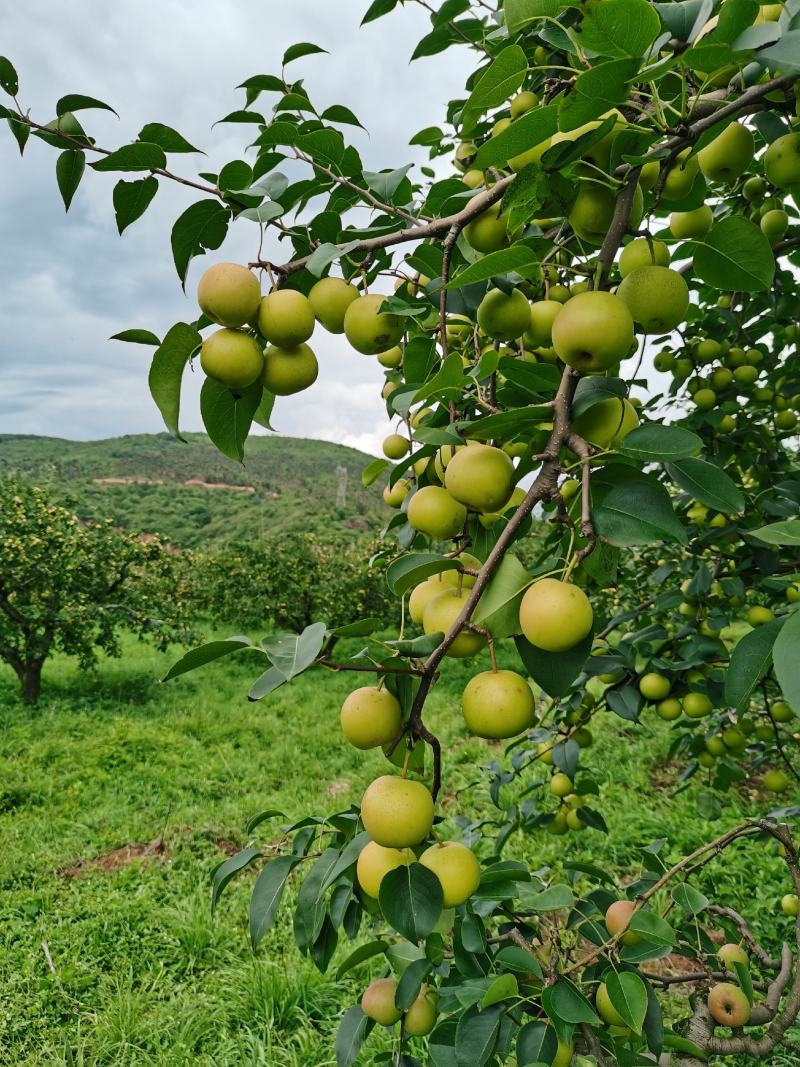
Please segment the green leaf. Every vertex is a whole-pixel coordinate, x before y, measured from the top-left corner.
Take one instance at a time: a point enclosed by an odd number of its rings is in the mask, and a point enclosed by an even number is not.
[[[56,175],[58,187],[65,205],[64,209],[68,211],[85,169],[85,156],[83,151],[69,149],[60,153],[56,162]]]
[[[699,435],[680,427],[655,423],[646,423],[636,428],[627,435],[619,449],[622,454],[644,462],[652,461],[665,462],[687,458],[692,456],[702,449],[703,442]]]
[[[200,410],[204,426],[212,443],[221,453],[237,462],[242,463],[244,458],[244,446],[251,427],[254,415],[260,404],[263,388],[260,381],[244,389],[233,390],[207,376],[201,388],[200,401]]]
[[[327,629],[325,623],[313,623],[305,628],[301,634],[276,634],[264,639],[262,646],[273,665],[279,671],[289,680],[304,671],[313,664],[325,640]]]
[[[385,459],[375,459],[364,468],[361,475],[362,486],[367,487],[371,485],[389,465],[389,461]]]
[[[384,627],[384,621],[376,617],[368,617],[354,622],[333,628],[330,633],[338,637],[351,637],[368,636],[380,629]]]
[[[200,345],[203,340],[195,328],[185,323],[177,323],[170,328],[165,337],[154,354],[149,374],[149,389],[169,431],[175,436],[180,438],[178,427],[181,383],[184,370],[191,355]]]
[[[248,847],[226,860],[215,869],[212,879],[212,889],[211,910],[213,914],[221,894],[233,877],[252,863],[257,858],[262,854],[258,848]]]
[[[744,496],[729,476],[719,467],[705,460],[696,458],[688,458],[667,465],[666,469],[669,476],[677,485],[697,501],[726,515],[737,515],[744,513],[746,502]]]
[[[253,421],[268,430],[274,430],[270,422],[271,415],[276,399],[275,395],[271,393],[267,390],[263,388],[260,402],[253,416]]]
[[[593,509],[592,516],[597,534],[620,549],[639,544],[657,543],[666,538],[685,544],[688,539],[685,529],[674,512],[669,496],[664,487],[652,480],[647,481],[631,480],[615,486],[606,494],[599,506]]]
[[[527,897],[525,902],[527,907],[536,912],[541,913],[553,912],[573,907],[574,901],[574,896],[568,885],[555,885],[531,897]]]
[[[272,665],[268,670],[262,673],[251,686],[247,695],[249,701],[254,702],[262,699],[287,682],[286,676],[279,670]]]
[[[800,30],[795,28],[783,33],[779,41],[759,53],[758,62],[763,64],[773,73],[800,73]]]
[[[7,121],[10,129],[19,147],[20,155],[24,154],[24,149],[30,135],[31,128],[25,123],[15,117],[9,117]]]
[[[178,132],[172,128],[163,124],[155,122],[146,124],[139,133],[138,140],[158,145],[166,152],[179,153],[196,153],[201,151],[192,145]]]
[[[554,17],[561,11],[562,5],[559,0],[504,0],[503,6],[505,19],[509,34],[514,34],[530,23],[542,17]]]
[[[432,968],[431,962],[426,957],[411,962],[403,974],[398,984],[395,996],[395,1006],[405,1012],[416,999],[419,993],[424,979]]]
[[[539,978],[543,977],[540,963],[533,954],[527,950],[515,945],[511,945],[503,948],[495,955],[495,961],[508,969],[525,974],[531,974]]]
[[[375,1024],[373,1020],[366,1016],[358,1004],[348,1009],[344,1015],[338,1029],[336,1038],[335,1049],[337,1067],[350,1067],[357,1059],[364,1042]]]
[[[505,47],[488,65],[478,79],[462,111],[462,138],[469,136],[477,120],[486,112],[505,103],[523,84],[527,70],[527,58],[523,49],[518,44],[512,44]]]
[[[417,391],[412,402],[417,403],[449,388],[460,388],[464,381],[464,370],[461,355],[454,351],[446,359],[437,373]]]
[[[797,652],[800,648],[800,611],[794,610],[785,623],[774,645],[773,656],[775,675],[786,700],[796,712],[800,712],[800,657]]]
[[[248,637],[237,636],[206,643],[191,650],[173,665],[162,680],[164,682],[198,668],[208,663],[243,649],[255,647]]]
[[[515,639],[516,649],[526,669],[533,679],[551,697],[564,696],[571,688],[590,654],[592,645],[591,632],[582,642],[565,652],[557,653],[546,652],[534,646],[521,636]]]
[[[429,633],[410,639],[385,641],[385,643],[396,650],[400,656],[411,658],[428,657],[438,646],[444,638],[444,632]]]
[[[126,330],[111,336],[110,339],[126,342],[146,345],[159,346],[161,342],[157,335],[147,330],[134,328]]]
[[[641,1035],[648,1002],[647,992],[644,982],[637,974],[630,972],[618,972],[610,971],[606,978],[606,988],[612,1005],[634,1033]]]
[[[341,124],[353,125],[365,129],[357,117],[350,109],[342,105],[332,105],[325,110],[320,117],[324,120]]]
[[[539,254],[523,243],[517,243],[509,248],[490,253],[483,256],[460,272],[446,287],[448,289],[459,288],[502,275],[514,272],[525,278],[537,277],[539,270]]]
[[[481,1067],[489,1061],[495,1049],[500,1026],[500,1021],[505,1010],[503,1004],[496,1004],[481,1011],[477,1006],[470,1007],[460,1018],[457,1026],[455,1044],[456,1061],[459,1067]]]
[[[756,686],[769,669],[773,658],[773,647],[784,623],[782,619],[775,619],[770,622],[757,627],[740,639],[732,651],[724,683],[726,704],[739,710],[745,709]]]
[[[527,151],[551,137],[558,129],[558,107],[552,104],[543,107],[535,108],[518,118],[506,129],[495,137],[490,138],[480,147],[473,165],[477,169],[484,169],[496,165],[505,166],[509,160]]]
[[[552,1064],[558,1051],[558,1041],[556,1033],[552,1026],[540,1021],[532,1021],[523,1026],[518,1035],[516,1045],[516,1054],[518,1067],[529,1067],[536,1064]]]
[[[525,591],[532,581],[531,577],[524,565],[511,553],[504,556],[498,568],[480,599],[473,617],[475,623],[489,629],[495,639],[501,639],[514,636],[520,632],[519,617],[519,606]]]
[[[99,172],[130,171],[145,171],[164,168],[167,162],[164,150],[158,145],[140,142],[125,145],[110,154],[91,164],[92,168]]]
[[[602,3],[586,8],[582,22],[576,30],[578,40],[582,48],[606,57],[641,57],[659,33],[661,22],[653,7],[645,0],[606,0]]]
[[[336,973],[337,980],[345,974],[363,962],[373,958],[378,955],[384,954],[389,945],[387,941],[381,939],[377,939],[360,946],[351,953],[339,966]]]
[[[66,113],[89,109],[101,109],[109,111],[113,113],[119,117],[117,112],[109,105],[95,98],[79,94],[67,94],[58,101],[56,108],[56,113],[59,118],[66,114]]]
[[[385,202],[390,202],[395,193],[413,165],[409,164],[397,169],[378,172],[363,171],[363,176],[369,188]]]
[[[693,915],[698,914],[706,909],[710,902],[707,897],[688,883],[681,883],[672,892],[673,899],[678,906]]]
[[[421,552],[403,555],[388,566],[386,574],[387,585],[395,596],[401,596],[410,589],[431,576],[449,570],[457,570],[459,565],[457,560],[448,558],[436,553]],[[449,588],[443,584],[442,589]]]
[[[408,866],[404,865],[388,873],[380,883],[379,901],[384,918],[394,929],[409,941],[416,942],[424,939],[432,932],[442,912],[443,902],[442,886],[435,874],[426,867],[416,862]]]
[[[400,0],[373,0],[364,17],[361,22],[362,26],[379,18],[391,12],[397,5]]]
[[[676,934],[672,927],[663,919],[649,911],[637,910],[632,916],[630,922],[630,930],[641,935],[648,942],[655,945],[672,946],[676,945]]]
[[[747,531],[746,536],[750,538],[756,538],[764,543],[781,546],[800,546],[800,519],[791,519],[773,523],[754,530]]]
[[[624,398],[627,393],[627,384],[619,378],[589,377],[580,379],[577,386],[572,404],[571,413],[573,419],[577,418],[591,407],[605,399],[616,398]]]
[[[626,101],[629,91],[628,81],[636,74],[639,64],[635,59],[615,59],[597,65],[579,75],[563,97],[559,109],[559,128],[563,131],[574,130]]]
[[[16,96],[19,90],[19,82],[17,73],[12,63],[5,56],[0,56],[0,86],[9,96]]]
[[[113,200],[117,227],[120,234],[144,213],[158,191],[158,180],[152,176],[141,179],[130,181],[120,180],[113,190]]]
[[[705,237],[693,244],[693,269],[697,277],[716,289],[752,293],[768,291],[772,286],[776,267],[774,255],[768,240],[759,227],[749,220],[738,216],[732,216],[715,223]]]
[[[507,973],[498,976],[489,987],[480,1001],[481,1007],[486,1008],[512,998],[517,998],[519,991],[519,986],[516,978],[513,974]]]
[[[258,876],[251,897],[249,913],[249,925],[251,945],[254,951],[275,920],[289,874],[299,861],[299,856],[279,856],[267,863]]]
[[[599,1024],[600,1020],[588,1000],[572,982],[563,977],[558,979],[556,984],[545,989],[542,994],[542,1006],[549,1017],[555,1021],[573,1025],[577,1025],[581,1023]]]
[[[285,52],[282,61],[282,66],[286,66],[290,62],[302,57],[315,54],[328,54],[327,50],[312,43],[302,42],[293,45]]]
[[[208,250],[217,250],[225,239],[231,212],[217,200],[205,199],[195,203],[182,213],[173,226],[171,237],[173,256],[177,272],[184,286],[189,263],[192,258]]]

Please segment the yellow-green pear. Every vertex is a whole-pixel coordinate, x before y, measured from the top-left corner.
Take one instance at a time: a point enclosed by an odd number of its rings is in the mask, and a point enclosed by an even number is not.
[[[469,169],[477,153],[477,147],[471,142],[461,142],[457,148],[454,157],[454,163],[458,170],[465,171]]]
[[[608,370],[628,355],[634,340],[634,327],[632,315],[625,303],[613,294],[598,290],[578,294],[567,301],[553,323],[552,330],[553,348],[564,362],[583,373]]]
[[[384,847],[371,840],[365,846],[359,854],[356,868],[357,880],[364,893],[376,900],[379,895],[380,885],[385,875],[401,866],[407,866],[416,861],[415,853],[409,848],[400,849]]]
[[[753,135],[746,126],[738,122],[733,122],[718,136],[699,151],[697,157],[700,169],[707,180],[714,182],[723,182],[731,184],[746,171],[753,158],[755,148]]]
[[[473,249],[484,254],[494,252],[506,246],[509,242],[507,227],[507,217],[501,214],[501,206],[498,202],[488,208],[464,228],[464,237]]]
[[[689,290],[683,276],[671,268],[653,265],[637,268],[624,278],[617,289],[617,298],[626,304],[635,322],[639,323],[646,333],[668,333],[684,321],[689,305]]]
[[[445,487],[452,497],[471,510],[482,512],[497,512],[507,503],[513,490],[514,465],[511,459],[503,450],[482,443],[472,447],[459,449],[450,461],[445,470]]]
[[[773,185],[780,189],[785,189],[797,185],[800,181],[800,133],[792,132],[779,137],[768,146],[763,158],[763,164],[766,177]]]
[[[403,1021],[403,1030],[406,1035],[412,1037],[424,1037],[432,1031],[437,1021],[437,1013],[438,996],[436,992],[423,985],[418,996],[406,1012]]]
[[[424,610],[422,625],[425,633],[446,633],[451,629],[463,610],[466,601],[469,595],[468,591],[459,592],[451,587],[445,587],[444,591],[429,601]],[[448,648],[446,655],[452,658],[466,658],[474,655],[484,647],[486,640],[482,635],[464,627]]]
[[[239,330],[224,328],[216,331],[203,341],[200,353],[201,366],[207,376],[232,389],[241,389],[253,384],[258,378],[264,368],[264,355],[260,345],[253,336]]]
[[[583,590],[573,584],[552,578],[541,578],[529,587],[523,597],[520,607],[520,627],[523,634],[530,643],[545,651],[562,652],[574,647],[590,633],[593,623],[593,612],[591,604]]]
[[[502,739],[514,737],[533,726],[535,719],[535,703],[531,687],[523,677],[511,670],[484,671],[472,677],[465,688],[462,697],[462,710],[466,724],[471,733],[483,738]]]
[[[665,201],[676,200],[681,200],[689,194],[699,172],[699,163],[696,155],[691,157],[691,149],[687,148],[679,154],[668,171],[662,190],[662,197]]]
[[[318,375],[318,363],[313,350],[306,344],[300,344],[295,347],[282,347],[275,345],[269,345],[264,353],[262,381],[268,391],[279,396],[290,395],[301,391],[313,384]]]
[[[344,334],[344,318],[349,305],[359,297],[359,291],[355,286],[339,278],[329,277],[318,280],[310,291],[308,298],[317,321],[328,331],[335,334]]]
[[[432,599],[442,593],[444,584],[438,576],[426,580],[414,587],[409,599],[409,612],[412,619],[418,626],[422,624],[425,608]]]
[[[402,716],[400,702],[386,687],[365,686],[350,692],[341,707],[340,718],[343,732],[348,741],[355,747],[362,750],[383,746],[394,740],[399,734]]]
[[[619,261],[619,269],[622,279],[639,267],[656,265],[667,267],[670,261],[670,255],[668,247],[662,241],[644,238],[635,238],[623,248]]]
[[[282,348],[293,348],[307,341],[313,333],[315,322],[314,311],[308,298],[302,293],[287,289],[280,289],[272,292],[261,300],[258,310],[258,327],[263,337],[268,341]]]
[[[385,485],[383,492],[383,500],[389,506],[395,508],[399,508],[408,494],[411,488],[411,484],[409,480],[405,479],[399,479],[393,486]]]
[[[594,404],[573,421],[573,428],[577,434],[601,449],[616,448],[622,443],[627,435],[639,425],[639,417],[635,407],[626,399],[611,397]]]
[[[261,298],[260,286],[257,279],[250,270],[241,265],[233,263],[218,263],[207,269],[201,277],[198,285],[197,294],[198,303],[202,311],[213,321],[225,327],[238,327],[250,321],[257,313]]]
[[[511,118],[514,119],[538,106],[539,102],[538,96],[533,91],[522,91],[511,100],[510,105]]]
[[[402,318],[392,314],[382,313],[380,309],[387,299],[386,295],[378,294],[360,296],[349,304],[344,317],[344,331],[348,341],[355,350],[365,355],[376,355],[397,346],[402,337],[404,327]]]
[[[674,237],[678,239],[689,239],[703,236],[710,230],[713,223],[713,211],[709,205],[704,204],[693,210],[681,212],[672,212],[670,216],[670,229]]]
[[[552,329],[554,321],[562,309],[564,303],[550,299],[532,302],[530,309],[530,325],[524,335],[526,342],[535,348],[552,345]]]
[[[414,493],[409,503],[407,514],[408,521],[413,528],[437,540],[445,540],[455,537],[462,531],[467,515],[466,508],[449,494],[446,489],[436,486],[425,486]]]
[[[640,692],[647,700],[656,702],[664,699],[668,696],[671,689],[671,683],[669,678],[656,672],[650,672],[643,675],[639,680],[639,688]]]
[[[495,340],[510,342],[521,338],[530,325],[530,305],[521,291],[515,288],[509,295],[498,289],[492,289],[485,295],[478,308],[477,317],[479,326],[487,336]]]
[[[442,886],[444,908],[456,907],[465,903],[472,895],[478,887],[481,875],[480,864],[472,851],[466,846],[458,842],[436,842],[421,854],[419,862],[434,873]]]
[[[726,970],[735,973],[735,964],[738,963],[746,967],[749,965],[748,957],[741,945],[734,943],[725,943],[717,950],[717,956],[724,965]]]
[[[400,1020],[402,1013],[395,1005],[395,1000],[398,982],[393,978],[376,979],[364,992],[361,1001],[361,1008],[365,1015],[381,1025],[388,1027],[392,1027]]]
[[[477,579],[474,575],[464,574],[452,569],[441,572],[437,577],[446,584],[452,586],[458,586],[460,582],[462,588],[469,589],[473,587]],[[458,557],[457,561],[462,567],[474,570],[480,570],[482,566],[482,562],[476,557],[470,553],[462,552]]]
[[[579,182],[578,192],[569,215],[569,222],[575,232],[582,241],[596,247],[602,245],[612,221],[616,202],[616,193],[605,186],[594,182]],[[638,184],[634,194],[629,227],[636,230],[643,217],[643,196]]]
[[[433,822],[434,806],[430,792],[422,783],[391,775],[385,775],[376,779],[367,787],[361,801],[361,816],[364,827],[372,840],[383,846],[401,849],[418,844],[429,834]]]
[[[597,1010],[603,1020],[609,1025],[628,1028],[626,1022],[612,1004],[605,982],[601,982],[596,992],[596,1004]]]
[[[411,447],[410,443],[408,439],[399,434],[391,434],[385,438],[382,446],[384,454],[387,458],[394,460],[399,460],[409,452]]]

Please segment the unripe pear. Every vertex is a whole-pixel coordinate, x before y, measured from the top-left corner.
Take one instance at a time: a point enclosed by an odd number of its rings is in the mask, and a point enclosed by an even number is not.
[[[794,718],[794,712],[790,705],[785,701],[775,701],[770,708],[771,717],[778,723],[786,723],[790,721]]]
[[[608,1024],[614,1026],[627,1027],[625,1021],[614,1007],[608,994],[606,984],[601,982],[596,992],[596,1005],[598,1012],[603,1020]]]
[[[390,775],[385,775],[376,779],[367,788],[361,801],[361,816],[364,827],[372,840],[383,846],[400,849],[419,844],[429,833],[433,823],[434,805],[430,792],[422,783]]]
[[[393,486],[385,485],[383,492],[383,500],[389,506],[395,508],[399,508],[412,488],[409,480],[405,479],[399,479]]]
[[[511,118],[515,119],[536,107],[539,103],[539,98],[534,92],[528,91],[522,91],[510,101],[510,108]]]
[[[279,396],[291,395],[304,390],[314,383],[318,375],[318,363],[313,350],[306,344],[300,344],[295,347],[286,348],[273,345],[267,347],[264,354],[262,381],[268,391]]]
[[[616,193],[607,187],[594,182],[583,181],[579,183],[577,195],[569,215],[569,222],[575,232],[585,243],[598,247],[602,244],[611,225],[616,203]],[[636,229],[643,218],[643,196],[641,188],[637,185],[633,198],[630,221],[630,229]]]
[[[344,334],[344,320],[346,312],[351,303],[359,297],[359,291],[355,286],[341,278],[329,277],[318,280],[307,295],[315,317],[325,329],[334,334]]]
[[[510,342],[521,338],[530,325],[530,305],[520,290],[516,289],[507,294],[498,289],[493,289],[488,292],[479,305],[477,313],[478,324],[485,334],[495,340]]]
[[[667,174],[662,191],[662,197],[665,201],[682,199],[689,194],[699,171],[699,163],[696,155],[690,157],[691,149],[686,149],[679,154]]]
[[[507,228],[507,216],[500,214],[500,203],[491,206],[471,222],[464,229],[464,236],[470,246],[480,253],[485,254],[497,251],[509,244]]]
[[[772,621],[774,616],[771,610],[761,605],[754,605],[747,610],[747,621],[752,627],[756,627]]]
[[[763,777],[762,782],[764,789],[770,792],[780,793],[785,791],[789,787],[790,781],[788,775],[783,770],[777,769],[771,769],[766,771]]]
[[[545,651],[554,652],[563,652],[575,646],[591,632],[593,621],[592,606],[583,590],[573,584],[550,578],[543,578],[535,582],[525,592],[520,607],[520,626],[523,634],[530,643]]]
[[[348,341],[355,350],[365,355],[376,355],[397,346],[402,337],[404,328],[403,320],[398,316],[381,312],[380,309],[388,298],[383,294],[372,294],[358,297],[349,304],[344,317],[344,331]]]
[[[477,153],[477,147],[471,142],[461,142],[457,148],[454,157],[454,162],[457,169],[464,171],[468,170],[472,163]]]
[[[684,713],[691,718],[700,718],[710,714],[713,709],[713,703],[706,694],[698,692],[689,692],[682,698],[682,705]]]
[[[697,408],[702,411],[707,411],[712,409],[716,406],[717,400],[717,396],[713,389],[707,388],[701,388],[694,393],[693,400]]]
[[[674,237],[681,240],[694,238],[702,236],[709,232],[713,223],[713,213],[711,207],[705,204],[695,209],[681,212],[672,212],[670,219],[670,229]]]
[[[615,397],[611,397],[594,404],[573,421],[573,428],[578,435],[600,448],[605,449],[621,445],[627,435],[639,425],[639,418],[635,408],[628,400]]]
[[[408,439],[399,434],[391,434],[385,438],[382,446],[384,454],[387,458],[394,460],[399,460],[409,452],[411,447],[410,443]]]
[[[613,294],[599,290],[582,293],[568,300],[552,326],[553,345],[558,355],[564,362],[583,373],[608,370],[628,355],[634,339],[633,319],[627,305]]]
[[[524,335],[526,342],[530,343],[534,348],[550,345],[552,340],[552,327],[555,319],[561,311],[563,306],[561,302],[550,299],[535,301],[530,308],[530,325]]]
[[[552,1067],[570,1067],[573,1059],[574,1049],[574,1045],[571,1041],[566,1043],[559,1038],[557,1040],[557,1053],[552,1063]]]
[[[467,727],[475,735],[486,738],[499,739],[511,738],[530,728],[535,722],[535,703],[532,691],[527,681],[517,673],[507,670],[481,672],[474,676],[467,685],[462,696],[462,710]]]
[[[356,869],[358,882],[363,892],[372,898],[377,899],[379,895],[380,885],[385,875],[401,866],[407,866],[416,861],[415,853],[409,848],[400,849],[384,847],[371,840],[365,846],[359,854]]]
[[[406,1013],[403,1020],[403,1030],[406,1035],[412,1037],[424,1037],[432,1031],[437,1021],[437,1013],[438,995],[427,987],[423,985],[419,994]]]
[[[549,784],[550,791],[557,797],[565,797],[571,793],[573,789],[573,783],[566,773],[558,772],[551,777]]]
[[[621,942],[625,945],[631,946],[637,944],[641,940],[640,935],[628,929],[632,917],[636,909],[635,902],[624,899],[620,899],[611,904],[605,914],[605,924],[609,933],[613,937],[622,933]]]
[[[407,513],[408,521],[413,528],[437,540],[445,540],[455,537],[462,531],[467,515],[466,508],[449,494],[446,489],[436,486],[425,486],[417,491],[411,498]]]
[[[707,180],[714,182],[723,182],[731,184],[746,171],[753,158],[755,148],[753,136],[750,130],[741,123],[733,122],[724,129],[721,133],[698,152],[697,157],[700,169]]]
[[[460,593],[451,587],[446,587],[443,592],[430,600],[424,610],[422,624],[425,633],[447,633],[459,617],[469,594],[467,591]],[[486,642],[482,635],[464,627],[448,648],[446,655],[453,658],[465,658],[474,655],[482,649]]]
[[[449,463],[445,472],[445,487],[452,497],[470,509],[481,512],[497,512],[507,503],[513,490],[514,467],[511,458],[501,449],[482,444],[458,450]]]
[[[726,943],[719,948],[717,952],[717,956],[724,965],[725,969],[735,974],[735,963],[739,963],[747,967],[749,963],[747,954],[739,944],[731,943]]]
[[[385,368],[392,369],[399,367],[402,363],[403,357],[403,350],[398,344],[385,352],[379,353],[376,358],[378,363]]]
[[[413,621],[419,625],[422,624],[425,609],[430,601],[442,592],[444,583],[437,578],[430,578],[416,586],[413,590],[409,599],[409,612]]]
[[[458,571],[450,569],[442,572],[437,577],[447,585],[456,587],[460,584],[462,589],[469,589],[473,587],[477,579],[476,576],[469,574],[463,574]],[[474,570],[480,570],[482,566],[481,561],[469,553],[463,552],[458,556],[457,561],[462,567]]]
[[[636,238],[623,248],[618,264],[621,277],[623,278],[639,267],[655,265],[667,267],[670,261],[670,255],[668,247],[662,241],[643,238]]]
[[[347,739],[354,747],[364,750],[388,744],[398,736],[402,718],[401,707],[396,697],[384,687],[366,686],[349,693],[342,706],[340,716],[342,729]]]
[[[309,299],[302,293],[287,289],[275,290],[261,300],[258,310],[258,326],[261,333],[266,340],[282,348],[293,348],[307,341],[313,333],[315,322],[314,312]]]
[[[786,916],[797,917],[800,913],[800,897],[796,894],[785,894],[781,900],[781,909]]]
[[[768,146],[763,158],[764,171],[767,178],[773,185],[780,189],[785,189],[800,183],[800,133],[792,132],[779,137]]]
[[[674,698],[667,698],[656,705],[656,712],[659,717],[666,721],[673,721],[677,719],[681,716],[683,710],[680,701]]]
[[[668,333],[685,320],[689,304],[688,286],[680,273],[669,268],[660,266],[644,266],[636,269],[624,278],[617,290],[617,297],[626,304],[635,322],[640,324],[646,333]]]
[[[654,701],[661,701],[667,697],[671,688],[671,683],[669,678],[654,672],[650,672],[642,676],[639,681],[639,689],[641,693],[647,700]]]
[[[381,1025],[388,1027],[392,1027],[400,1020],[402,1013],[395,1005],[395,998],[398,984],[395,978],[383,978],[375,981],[364,991],[361,1001],[361,1007],[364,1014]]]
[[[418,861],[434,873],[442,886],[444,908],[455,907],[465,903],[479,886],[481,874],[479,862],[472,851],[466,846],[458,842],[448,841],[434,844],[424,851]]]
[[[201,277],[198,285],[197,294],[198,303],[202,311],[213,321],[225,327],[238,327],[250,321],[257,313],[261,299],[261,292],[258,280],[246,267],[233,263],[218,263],[207,269]]]
[[[241,389],[252,385],[262,372],[264,365],[264,354],[260,345],[253,336],[239,330],[224,328],[216,331],[204,340],[200,352],[200,360],[202,368],[206,375],[231,389]]]
[[[746,1025],[750,1018],[751,1010],[747,997],[741,989],[730,983],[719,983],[709,992],[707,1001],[709,1012],[717,1024],[732,1027],[740,1027]]]

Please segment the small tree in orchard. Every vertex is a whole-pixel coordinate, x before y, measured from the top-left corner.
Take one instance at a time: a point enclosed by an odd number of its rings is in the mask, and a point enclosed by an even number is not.
[[[109,523],[87,524],[39,488],[15,479],[0,480],[0,658],[12,667],[19,679],[24,700],[36,703],[41,693],[41,673],[46,660],[57,652],[77,657],[82,668],[93,666],[98,648],[109,655],[120,655],[120,631],[128,631],[154,642],[160,650],[189,637],[184,614],[185,599],[173,559],[156,539],[144,544],[134,536],[116,531]]]
[[[85,169],[125,172],[113,192],[119,230],[138,219],[165,180],[179,180],[200,192],[171,230],[172,251],[181,282],[193,256],[220,248],[230,226],[253,229],[252,262],[211,264],[200,280],[198,321],[175,324],[161,341],[139,328],[118,337],[155,346],[149,385],[169,427],[177,433],[179,383],[186,363],[197,356],[206,375],[200,407],[209,435],[222,451],[241,460],[250,423],[267,425],[274,398],[311,388],[317,375],[313,331],[327,329],[385,369],[383,395],[394,429],[364,481],[388,472],[387,583],[405,605],[405,625],[393,640],[377,639],[376,621],[317,620],[299,635],[230,639],[197,648],[172,668],[170,678],[234,651],[247,650],[265,661],[249,697],[258,700],[313,666],[372,674],[341,707],[342,743],[383,748],[389,762],[356,807],[284,827],[280,844],[258,845],[267,811],[249,822],[252,844],[215,871],[213,901],[238,871],[265,858],[253,891],[249,924],[254,947],[274,921],[287,878],[301,882],[293,927],[299,948],[325,971],[343,939],[363,938],[338,972],[380,962],[385,971],[343,1015],[335,1052],[342,1067],[354,1062],[376,1024],[393,1029],[396,1041],[377,1059],[401,1065],[653,1064],[667,1051],[675,1064],[696,1065],[715,1055],[764,1059],[782,1041],[800,1009],[796,929],[773,959],[749,919],[710,897],[704,867],[735,842],[780,849],[786,863],[785,914],[796,917],[800,875],[796,848],[781,818],[799,813],[784,800],[798,782],[795,713],[800,710],[800,484],[796,464],[800,371],[797,316],[800,26],[797,2],[599,0],[585,5],[549,0],[448,0],[428,7],[432,25],[413,58],[465,47],[465,91],[412,140],[430,150],[431,166],[366,170],[346,133],[359,119],[342,105],[320,109],[288,71],[321,48],[304,42],[287,50],[279,74],[257,74],[243,83],[244,105],[221,121],[247,124],[247,156],[188,182],[167,158],[193,149],[177,131],[150,122],[133,144],[104,149],[89,136],[83,115],[104,103],[72,94],[57,102],[57,119],[39,122],[23,108],[12,64],[1,65],[9,123],[22,149],[30,135],[60,150],[55,173],[67,206]],[[685,777],[703,775],[701,802],[710,812],[733,782],[750,778],[781,804],[678,860],[662,840],[642,849],[642,865],[621,879],[605,869],[591,744],[613,715],[633,723],[669,719]],[[437,802],[448,762],[426,719],[426,699],[453,656],[475,662],[462,702],[465,731],[509,743],[490,766],[487,819],[440,818]],[[556,871],[533,870],[514,852],[521,835],[572,835],[588,829],[594,862],[566,856]],[[661,1014],[665,987],[684,999],[684,1022],[668,1026]],[[665,979],[655,962],[675,950],[692,961],[688,972]],[[401,16],[396,0],[375,0],[364,20]],[[514,669],[496,669],[500,643],[516,657]],[[642,375],[652,358],[662,378]]]

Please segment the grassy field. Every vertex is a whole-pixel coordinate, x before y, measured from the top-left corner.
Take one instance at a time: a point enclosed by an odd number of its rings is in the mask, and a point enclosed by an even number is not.
[[[107,662],[91,677],[81,677],[67,661],[56,660],[46,669],[43,701],[34,712],[18,702],[11,672],[0,667],[0,989],[0,1065],[18,1067],[53,1065],[107,1065],[317,1067],[333,1064],[332,1041],[339,1012],[355,1000],[370,973],[369,964],[342,981],[318,973],[293,947],[287,907],[254,957],[246,940],[247,898],[253,875],[244,875],[225,897],[213,924],[209,914],[209,872],[227,853],[245,843],[241,829],[248,815],[274,805],[289,816],[337,810],[358,797],[366,782],[386,765],[379,756],[357,752],[341,742],[337,719],[339,703],[353,684],[351,676],[314,673],[277,692],[267,704],[248,705],[242,696],[254,670],[245,659],[221,663],[162,687],[158,681],[171,659],[129,643],[123,660]],[[653,788],[649,763],[667,749],[665,725],[632,731],[608,714],[598,726],[589,762],[603,784],[600,804],[612,831],[606,840],[593,831],[563,839],[540,835],[513,844],[542,865],[558,866],[563,857],[602,857],[611,869],[636,864],[637,847],[664,836],[674,856],[715,836],[746,813],[764,810],[758,801],[730,793],[722,819],[711,825],[696,815],[694,786],[673,800]],[[733,849],[708,870],[705,887],[748,913],[767,942],[773,944],[786,923],[776,914],[776,900],[786,889],[778,856],[752,846]],[[500,753],[463,734],[457,700],[470,668],[453,663],[431,701],[431,721],[450,748],[446,768],[444,812],[469,811],[484,800],[483,790],[459,792],[480,777],[480,764]],[[799,1063],[797,1053],[782,1051],[768,1061],[775,1067]]]

